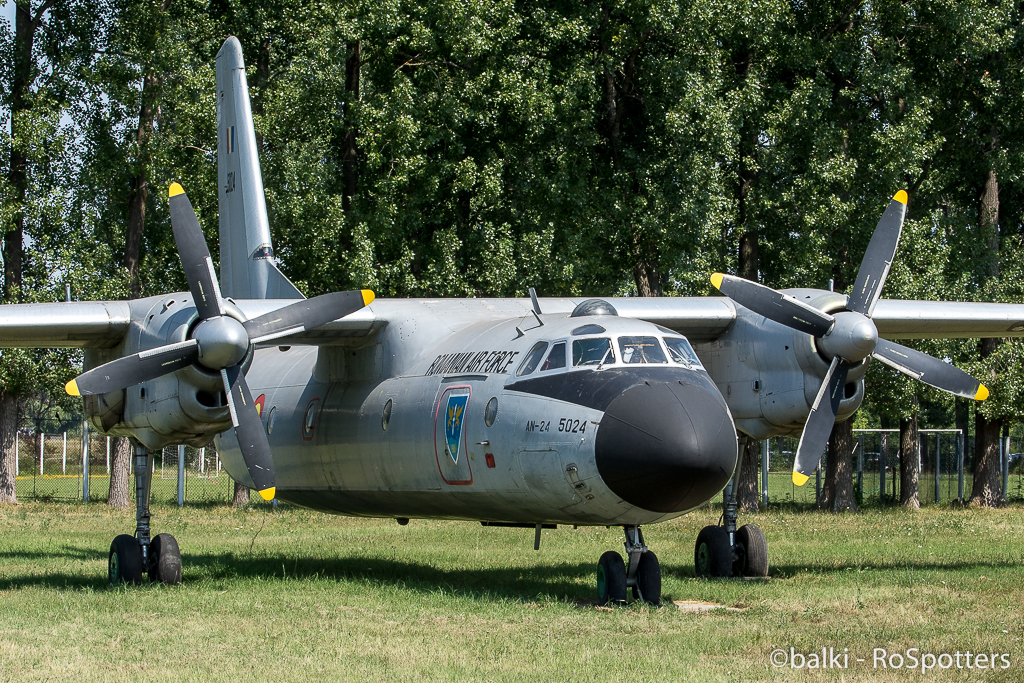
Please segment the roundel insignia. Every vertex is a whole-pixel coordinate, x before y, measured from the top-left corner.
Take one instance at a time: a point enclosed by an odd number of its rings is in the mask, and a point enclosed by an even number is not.
[[[258,415],[262,418],[262,413],[264,409],[265,401],[265,394],[260,394],[259,397],[254,400],[254,404],[256,408]]]
[[[466,393],[459,395],[449,395],[445,412],[445,436],[448,455],[452,458],[453,462],[458,463],[459,445],[463,428],[466,407],[469,397]]]

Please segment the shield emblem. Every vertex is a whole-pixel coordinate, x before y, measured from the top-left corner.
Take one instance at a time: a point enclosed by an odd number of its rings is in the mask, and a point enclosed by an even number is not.
[[[466,405],[469,397],[467,393],[460,395],[449,395],[445,412],[445,436],[448,455],[452,458],[453,462],[457,464],[459,448],[464,421]]]

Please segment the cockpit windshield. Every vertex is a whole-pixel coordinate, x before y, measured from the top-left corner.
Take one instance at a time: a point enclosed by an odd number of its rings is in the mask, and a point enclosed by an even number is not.
[[[690,367],[702,367],[700,360],[689,343],[685,338],[673,337],[665,337],[664,340],[672,361],[679,364],[686,365]]]
[[[667,363],[665,355],[657,338],[652,336],[624,336],[617,339],[623,363],[630,364]]]
[[[565,352],[566,348],[565,342],[559,342],[553,345],[550,353],[541,367],[541,372],[557,369],[564,368],[566,364]]]
[[[522,364],[515,375],[522,376],[528,375],[535,370],[548,346],[548,342],[538,342],[531,348]]]
[[[573,340],[572,346],[573,366],[601,365],[615,362],[615,355],[609,339],[605,338],[592,338],[588,339]]]

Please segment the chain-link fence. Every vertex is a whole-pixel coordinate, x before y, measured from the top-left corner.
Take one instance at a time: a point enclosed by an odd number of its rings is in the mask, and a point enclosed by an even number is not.
[[[969,498],[973,484],[974,452],[974,437],[970,436],[965,439],[959,429],[925,429],[919,431],[919,469],[918,494],[921,505]],[[865,429],[854,431],[855,447],[853,458],[855,496],[859,505],[881,505],[898,503],[900,499],[900,430]],[[805,486],[797,487],[792,481],[792,469],[799,438],[777,437],[761,442],[762,464],[759,482],[762,503],[791,503],[814,504],[820,495],[828,459],[827,453],[822,457],[820,469]],[[1024,453],[1014,452],[1014,448],[1021,449],[1016,437],[1004,437],[1000,444],[1001,483],[1006,499],[1010,501],[1024,501]]]
[[[113,439],[86,431],[88,438],[83,440],[83,425],[79,423],[66,431],[50,434],[28,427],[19,428],[16,442],[17,458],[17,496],[22,499],[83,500],[106,500],[109,492]],[[201,449],[174,446],[165,448],[153,457],[152,502],[208,503],[229,502],[233,499],[234,483],[224,470],[213,444]],[[129,490],[133,500],[135,495],[134,480],[129,481]],[[129,456],[130,477],[135,459]]]

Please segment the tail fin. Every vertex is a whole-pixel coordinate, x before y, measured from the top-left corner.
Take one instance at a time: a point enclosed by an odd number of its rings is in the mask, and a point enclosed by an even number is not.
[[[277,268],[274,262],[262,180],[241,46],[237,38],[231,35],[216,56],[220,253],[220,283],[224,296],[242,299],[305,298]]]

